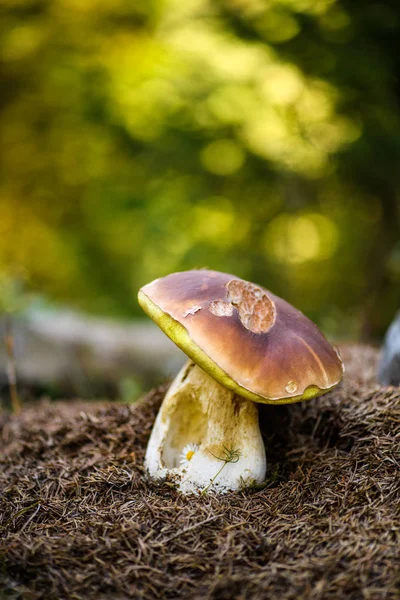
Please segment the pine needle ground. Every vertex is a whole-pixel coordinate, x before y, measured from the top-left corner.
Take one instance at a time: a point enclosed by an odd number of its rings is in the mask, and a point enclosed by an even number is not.
[[[142,467],[146,444],[166,387],[154,390],[139,405],[43,403],[25,408],[20,416],[1,416],[0,531],[0,597],[30,600],[132,598],[155,599],[308,599],[400,599],[400,389],[379,387],[375,380],[376,352],[369,347],[353,346],[342,348],[347,367],[345,382],[327,396],[297,405],[260,407],[260,419],[267,451],[268,473],[265,487],[220,497],[209,495],[182,497],[166,484],[148,484]]]

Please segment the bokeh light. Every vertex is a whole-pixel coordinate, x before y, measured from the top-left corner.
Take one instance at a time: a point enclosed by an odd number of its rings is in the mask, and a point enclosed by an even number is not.
[[[296,215],[291,215],[283,213],[272,220],[267,228],[265,238],[265,251],[274,257],[279,263],[294,265],[306,262],[330,259],[336,251],[338,240],[338,232],[334,222],[325,216],[315,213]]]

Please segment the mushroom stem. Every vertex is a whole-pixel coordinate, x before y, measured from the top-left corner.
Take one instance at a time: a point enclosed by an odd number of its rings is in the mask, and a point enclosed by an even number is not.
[[[147,448],[145,463],[150,475],[157,479],[166,479],[174,483],[181,492],[188,493],[217,490],[221,493],[239,489],[252,483],[260,483],[265,479],[266,467],[265,451],[258,423],[258,410],[254,402],[246,399],[223,387],[190,360],[177,375],[164,399],[155,423]]]

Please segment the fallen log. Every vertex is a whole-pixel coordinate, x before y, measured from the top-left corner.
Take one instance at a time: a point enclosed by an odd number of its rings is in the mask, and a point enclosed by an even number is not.
[[[57,386],[57,391],[87,397],[97,394],[103,390],[112,390],[125,378],[132,378],[147,386],[160,381],[176,373],[185,358],[178,348],[152,323],[139,321],[123,322],[95,318],[69,311],[34,311],[14,319],[13,326],[15,361],[17,376],[19,384],[44,387],[48,386]],[[3,387],[7,382],[7,349],[5,343],[0,343],[0,383]],[[6,322],[4,318],[0,320],[1,339],[4,340]]]

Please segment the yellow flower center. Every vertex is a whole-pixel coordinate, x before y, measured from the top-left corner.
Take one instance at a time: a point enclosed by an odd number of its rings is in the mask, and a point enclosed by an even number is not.
[[[189,462],[190,461],[195,453],[193,450],[189,450],[186,454],[186,458]]]

